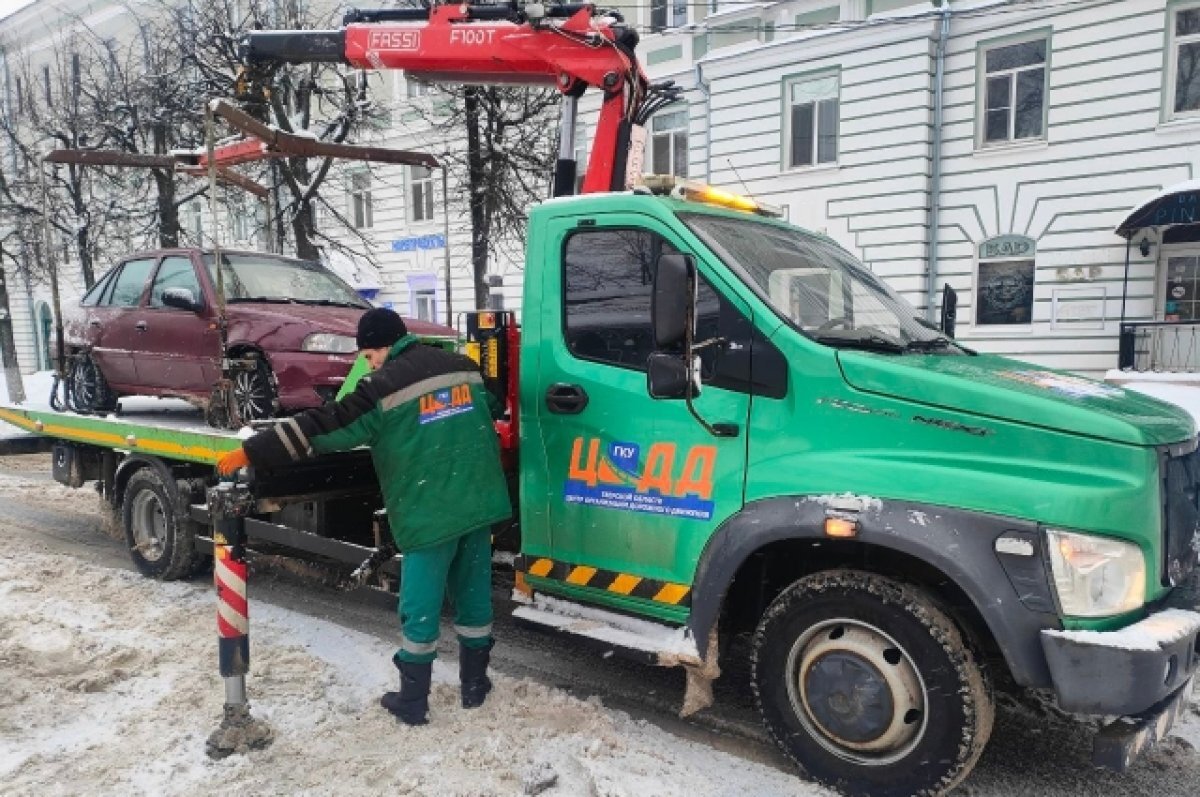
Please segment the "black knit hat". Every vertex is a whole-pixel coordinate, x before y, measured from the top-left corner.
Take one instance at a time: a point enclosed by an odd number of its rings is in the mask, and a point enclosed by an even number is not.
[[[373,308],[364,313],[359,319],[357,331],[357,345],[360,350],[390,347],[402,337],[407,334],[407,328],[402,318],[393,310],[386,308]]]

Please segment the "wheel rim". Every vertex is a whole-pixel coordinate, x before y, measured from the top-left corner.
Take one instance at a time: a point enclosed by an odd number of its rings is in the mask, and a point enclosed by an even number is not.
[[[234,400],[242,420],[262,419],[269,415],[270,398],[265,379],[258,370],[237,372],[234,376],[233,381]]]
[[[136,551],[147,561],[157,561],[164,554],[167,528],[167,519],[162,503],[156,494],[150,490],[142,490],[134,497],[131,512],[131,525]]]
[[[82,408],[90,408],[95,406],[98,389],[96,368],[90,359],[84,358],[77,363],[73,373],[73,383],[72,387],[77,405]]]
[[[862,621],[840,618],[823,621],[800,635],[789,652],[786,671],[787,689],[793,712],[812,738],[834,755],[859,765],[882,766],[894,763],[912,752],[926,733],[928,698],[924,682],[910,654],[889,635]]]

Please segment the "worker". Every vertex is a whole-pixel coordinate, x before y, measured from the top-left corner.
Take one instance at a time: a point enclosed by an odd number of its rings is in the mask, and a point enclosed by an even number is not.
[[[357,346],[372,368],[352,392],[337,402],[284,419],[245,440],[242,447],[221,457],[217,471],[226,476],[247,465],[268,470],[326,453],[368,445],[383,494],[391,530],[402,558],[399,609],[402,637],[393,660],[400,673],[400,690],[385,692],[380,704],[407,725],[425,725],[442,606],[448,585],[454,609],[460,659],[461,702],[465,709],[481,706],[492,687],[487,671],[492,645],[490,526],[511,517],[511,507],[490,410],[496,400],[484,389],[479,369],[470,358],[417,342],[394,310],[378,308],[365,312],[358,323]]]

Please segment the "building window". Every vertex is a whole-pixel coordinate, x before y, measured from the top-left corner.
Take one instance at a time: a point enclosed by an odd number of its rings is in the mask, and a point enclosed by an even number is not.
[[[788,113],[785,121],[786,165],[791,168],[811,166],[836,162],[838,149],[839,101],[840,78],[837,74],[819,77],[790,80],[785,85]]]
[[[980,245],[975,298],[976,326],[1001,325],[1029,325],[1032,321],[1035,275],[1035,241],[1024,236],[1004,235],[985,241]]]
[[[16,111],[18,115],[23,115],[25,108],[25,100],[22,79],[16,76],[15,81]]]
[[[409,171],[410,194],[411,198],[410,215],[411,221],[416,222],[429,221],[433,219],[434,200],[433,193],[433,173],[431,168],[423,166],[410,166]]]
[[[432,289],[422,289],[414,292],[413,301],[413,311],[417,319],[429,322],[436,322],[436,291]]]
[[[52,94],[50,69],[49,65],[44,65],[42,69],[44,96],[45,101],[48,107],[52,105]]]
[[[371,192],[371,177],[369,171],[357,171],[350,174],[349,183],[351,222],[356,229],[373,228],[373,212]]]
[[[687,0],[651,0],[651,32],[658,33],[666,29],[681,27],[687,23]]]
[[[981,101],[983,116],[983,140],[984,146],[1044,137],[1046,82],[1047,78],[1046,63],[1048,40],[1043,39],[983,49],[984,79]]]
[[[1200,5],[1189,8],[1175,9],[1169,22],[1170,53],[1169,66],[1171,117],[1200,113]]]
[[[197,243],[201,242],[203,233],[203,207],[200,201],[194,201],[188,205],[188,212],[187,225],[189,231]]]
[[[656,174],[668,174],[685,178],[688,174],[688,113],[686,109],[656,116],[652,120],[652,134],[650,138],[651,156],[651,173]]]
[[[411,77],[406,78],[406,85],[407,97],[412,98],[430,96],[436,92],[436,88],[434,84]]]

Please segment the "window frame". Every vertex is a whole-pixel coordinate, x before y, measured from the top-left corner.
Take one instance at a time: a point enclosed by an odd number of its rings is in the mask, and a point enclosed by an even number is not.
[[[147,291],[156,273],[161,258],[157,256],[135,257],[123,262],[120,266],[120,272],[111,280],[109,285],[102,294],[100,303],[97,305],[116,309],[133,309],[142,307],[147,297]],[[113,295],[125,271],[132,264],[142,262],[148,263],[148,269],[143,279],[140,293],[132,304],[116,304],[112,302]]]
[[[781,151],[780,164],[782,172],[800,172],[819,169],[837,168],[840,164],[841,148],[841,79],[842,69],[840,65],[783,76],[781,83]],[[819,134],[821,117],[820,112],[820,101],[814,103],[813,124],[813,163],[793,165],[791,142],[792,136],[792,89],[795,85],[822,80],[834,77],[837,82],[837,90],[835,99],[837,103],[837,116],[835,123],[834,156],[832,160],[819,161],[820,149]]]
[[[646,142],[652,174],[668,174],[679,177],[687,178],[690,164],[690,106],[685,105],[678,108],[672,108],[669,113],[653,117],[650,121],[650,129]],[[655,164],[654,149],[656,140],[666,137],[667,143],[667,157],[669,170],[665,172],[659,170]],[[679,174],[674,170],[677,157],[676,137],[679,133],[683,133],[684,147],[684,174]],[[655,129],[656,124],[660,119],[682,115],[682,123],[660,131]]]
[[[1195,119],[1200,118],[1200,108],[1176,112],[1174,106],[1178,75],[1178,61],[1177,48],[1180,42],[1176,32],[1176,19],[1179,12],[1184,11],[1200,10],[1200,3],[1196,0],[1169,0],[1164,11],[1165,16],[1164,67],[1163,95],[1161,120],[1166,122]],[[1185,43],[1200,43],[1200,33],[1188,35],[1185,39]]]
[[[86,290],[79,300],[80,307],[89,307],[100,306],[102,296],[108,288],[108,284],[116,273],[120,270],[120,265],[111,268],[95,281],[91,287]],[[88,299],[94,292],[95,296],[89,305]]]
[[[374,229],[372,187],[372,181],[370,169],[355,169],[347,172],[347,181],[348,219],[354,230]],[[365,177],[365,186],[356,186],[356,181]],[[362,219],[359,213],[359,202],[362,202]]]
[[[406,170],[406,176],[408,183],[408,221],[415,224],[421,224],[435,221],[437,216],[437,209],[435,200],[434,171],[431,167],[415,166],[409,166]],[[428,215],[417,215],[417,188],[421,187],[422,197],[422,202],[425,206],[424,210],[428,210]],[[419,179],[415,177],[415,171],[422,168],[428,170],[428,176]]]
[[[664,32],[678,29],[688,24],[689,6],[686,0],[651,0],[648,7],[649,21],[649,29],[651,34],[660,34]],[[660,8],[663,12],[663,23],[659,24],[655,22],[656,10]],[[682,18],[678,17],[682,9]]]
[[[1042,27],[977,42],[976,47],[975,124],[975,151],[1000,149],[1011,147],[1046,145],[1049,141],[1049,129],[1050,81],[1053,52],[1053,28]],[[1000,71],[995,75],[1006,74],[1012,76],[1009,92],[1010,110],[1008,129],[1011,136],[1003,140],[986,141],[987,126],[986,117],[987,81],[990,74],[987,70],[986,57],[988,52],[1006,47],[1039,41],[1045,42],[1045,56],[1041,66],[1043,74],[1041,114],[1041,133],[1036,137],[1014,138],[1016,120],[1015,105],[1016,77],[1020,72],[1031,70],[1032,66]]]
[[[165,254],[159,260],[148,283],[148,291],[145,296],[147,309],[178,311],[178,308],[172,308],[162,303],[154,304],[155,291],[164,268],[169,262],[178,260],[187,264],[190,269],[195,282],[194,297],[201,306],[206,306],[204,291],[195,263],[191,257],[186,254]],[[183,286],[170,286],[174,287],[185,287]]]

